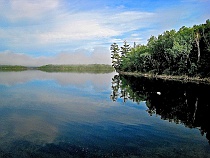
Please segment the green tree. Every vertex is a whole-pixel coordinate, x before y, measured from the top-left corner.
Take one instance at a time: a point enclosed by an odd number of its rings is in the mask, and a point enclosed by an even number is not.
[[[127,56],[131,49],[131,46],[128,44],[127,43],[125,40],[123,43],[123,47],[122,45],[120,52],[121,52],[121,57],[124,58]]]
[[[131,54],[133,54],[133,58],[132,60],[134,63],[135,67],[135,71],[145,72],[149,71],[151,67],[150,64],[151,66],[150,62],[151,56],[149,52],[148,46],[144,45],[137,45],[135,48],[131,49]]]
[[[162,34],[157,37],[159,38],[157,38],[153,36],[149,39],[148,44],[148,46],[150,50],[153,62],[154,70],[156,73],[160,74],[164,73],[165,70],[170,71],[172,63],[171,65],[171,63],[173,56],[172,51],[171,53],[171,48],[172,48],[174,43],[176,31],[174,30],[170,30],[172,31],[166,31]]]
[[[133,68],[129,67],[131,66],[130,59],[129,57],[128,59],[129,54],[131,50],[131,46],[125,41],[123,43],[123,47],[122,45],[120,49],[121,55],[121,61],[120,61],[121,63],[120,68],[125,71],[125,70],[128,71],[129,71]]]
[[[114,42],[111,46],[110,50],[111,50],[112,65],[115,69],[117,72],[120,68],[121,60],[121,57],[119,53],[120,53],[119,50],[119,46],[115,43]]]
[[[111,46],[112,53],[113,65],[116,69],[120,70],[125,71],[147,72],[156,74],[179,75],[199,76],[201,77],[210,76],[210,20],[207,20],[205,24],[197,25],[192,26],[194,27],[188,27],[182,26],[178,31],[172,30],[164,32],[157,37],[153,36],[149,39],[147,45],[138,45],[134,42],[133,49],[125,40],[119,51],[118,45],[116,48],[116,44]]]
[[[190,71],[190,69],[192,65],[190,57],[191,52],[193,48],[194,34],[193,29],[191,28],[184,27],[180,28],[176,35],[176,39],[172,49],[173,53],[174,52],[176,59],[175,58],[177,65],[177,71],[178,75],[184,75],[182,74],[188,75]]]
[[[196,49],[197,51],[197,56],[199,57],[197,61],[197,64],[199,75],[204,76],[210,76],[210,43],[210,20],[207,20],[205,24],[200,24],[202,25],[195,26],[195,30],[199,35],[199,50],[198,47],[195,43],[195,56],[196,54]],[[200,48],[200,53],[199,51]],[[199,56],[200,54],[200,58]]]

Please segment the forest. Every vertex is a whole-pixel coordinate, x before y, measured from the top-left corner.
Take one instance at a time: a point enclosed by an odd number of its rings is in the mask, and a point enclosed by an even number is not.
[[[195,25],[192,27],[187,27],[183,26],[177,31],[173,29],[169,31],[166,31],[156,37],[152,36],[147,40],[147,44],[143,45],[134,43],[133,47],[125,41],[121,47],[117,43],[113,43],[110,48],[111,51],[112,65],[117,72],[131,72],[146,73],[158,75],[186,76],[193,77],[198,77],[202,78],[206,77],[210,77],[210,21],[209,19],[203,24]]]
[[[27,70],[27,67],[18,65],[0,65],[0,71],[22,71]]]
[[[30,67],[18,65],[0,65],[0,72],[3,71],[17,71],[34,70],[39,70],[47,72],[69,72],[86,73],[110,73],[114,71],[114,69],[111,65],[101,64],[91,64],[83,65],[85,64],[77,65],[57,65],[47,64],[49,65],[45,65],[37,67]]]
[[[38,67],[37,69],[42,71],[51,72],[72,72],[89,73],[109,73],[114,71],[113,67],[111,65],[101,64],[96,64],[80,65],[54,65],[48,64],[50,65],[46,65]]]

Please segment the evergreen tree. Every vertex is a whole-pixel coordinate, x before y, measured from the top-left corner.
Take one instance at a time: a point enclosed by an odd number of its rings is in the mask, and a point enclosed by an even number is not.
[[[127,56],[131,49],[130,45],[126,43],[128,42],[124,41],[124,43],[122,47],[121,48],[121,52],[120,50],[121,54],[122,59],[123,58]]]
[[[115,69],[117,72],[120,68],[120,62],[121,58],[119,52],[120,54],[119,50],[119,46],[115,43],[114,42],[111,46],[110,50],[111,50],[112,65]]]

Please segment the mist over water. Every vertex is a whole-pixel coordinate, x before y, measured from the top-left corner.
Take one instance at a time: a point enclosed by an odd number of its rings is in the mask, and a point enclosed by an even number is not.
[[[108,49],[104,47],[95,47],[91,50],[81,49],[70,52],[62,52],[54,54],[52,54],[49,56],[43,54],[42,56],[40,55],[36,57],[31,55],[20,53],[16,53],[9,51],[0,52],[0,61],[1,65],[14,65],[33,66],[40,66],[50,64],[60,65],[67,64],[65,65],[74,64],[111,64],[111,60],[110,53]]]

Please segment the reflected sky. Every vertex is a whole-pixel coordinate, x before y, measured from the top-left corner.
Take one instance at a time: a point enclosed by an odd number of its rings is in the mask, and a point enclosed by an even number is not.
[[[113,73],[101,74],[81,73],[61,73],[57,72],[53,73],[54,72],[48,73],[42,71],[38,71],[32,70],[33,71],[28,70],[30,71],[12,72],[0,72],[0,85],[6,85],[10,86],[12,85],[24,83],[36,80],[53,80],[57,82],[58,82],[59,85],[63,86],[67,85],[71,85],[82,86],[88,82],[89,82],[95,87],[106,86],[109,88],[111,87],[109,87],[111,80],[111,76],[113,76],[114,72]]]
[[[111,79],[115,73],[103,74],[59,73],[49,73],[38,71],[26,71],[22,72],[0,72],[0,144],[0,150],[11,154],[11,150],[18,145],[25,149],[29,145],[32,152],[45,153],[48,148],[51,149],[52,145],[57,148],[66,148],[60,143],[65,143],[65,146],[81,147],[89,150],[89,154],[93,156],[117,153],[121,155],[126,154],[134,155],[151,156],[158,153],[163,156],[166,154],[177,154],[185,156],[200,155],[210,154],[208,150],[209,148],[207,141],[200,134],[199,129],[191,129],[187,128],[183,125],[178,125],[167,121],[161,120],[160,116],[151,116],[145,111],[148,109],[144,101],[139,104],[128,101],[124,104],[121,98],[114,102],[110,99],[111,89]],[[15,150],[15,154],[20,154],[20,148]],[[25,146],[23,142],[27,142]]]

